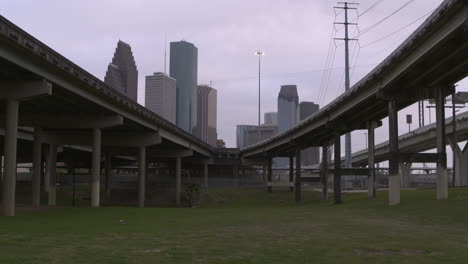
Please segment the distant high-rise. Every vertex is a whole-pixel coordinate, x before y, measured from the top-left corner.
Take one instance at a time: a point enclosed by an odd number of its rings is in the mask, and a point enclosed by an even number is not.
[[[277,134],[277,126],[271,125],[264,125],[260,126],[260,128],[256,125],[236,125],[236,148],[244,148],[254,144],[258,142],[258,131],[260,131],[260,141],[265,140],[274,136]]]
[[[297,124],[299,119],[299,99],[296,85],[282,85],[278,98],[278,132],[281,133],[291,128]]]
[[[159,72],[152,75],[146,76],[145,83],[145,107],[162,117],[174,124],[176,123],[176,80],[172,78],[166,74]]]
[[[299,119],[299,99],[296,85],[282,85],[278,97],[278,134],[280,134],[291,128],[297,124]],[[278,158],[274,160],[277,167],[286,167],[288,164],[288,158]]]
[[[320,160],[319,161],[320,149],[316,147],[312,147],[306,149],[301,152],[301,164],[304,166],[309,166],[318,165]],[[302,102],[299,104],[300,112],[300,121],[306,119],[315,113],[319,111],[319,105],[312,102]]]
[[[184,41],[178,42],[170,42],[170,76],[176,80],[177,94],[177,103],[176,122],[177,126],[188,132],[193,133],[197,122],[197,60],[198,52],[196,47],[191,43]]]
[[[278,122],[278,113],[276,112],[269,112],[264,114],[264,124],[267,125],[273,125],[277,126]]]
[[[104,80],[104,82],[112,88],[122,93],[133,100],[137,102],[138,77],[138,73],[137,69],[130,45],[124,42],[119,40],[112,61],[109,65]]]
[[[199,85],[197,88],[197,124],[194,133],[195,135],[212,146],[216,146],[217,134],[217,91],[213,88],[206,85]]]

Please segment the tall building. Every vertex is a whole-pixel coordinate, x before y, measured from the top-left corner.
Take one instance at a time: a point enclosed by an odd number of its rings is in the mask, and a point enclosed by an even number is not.
[[[158,72],[152,75],[146,76],[145,83],[145,107],[162,117],[174,124],[176,123],[176,80],[164,73]]]
[[[217,91],[213,88],[206,85],[199,85],[197,88],[197,124],[195,129],[194,134],[202,140],[213,146],[217,145],[216,144],[217,136]]]
[[[298,124],[299,116],[299,99],[296,85],[282,85],[278,98],[278,132],[281,133]]]
[[[104,82],[112,88],[122,93],[133,100],[137,102],[138,78],[138,73],[137,69],[130,45],[124,42],[119,40],[112,61],[109,65],[104,80]]]
[[[254,144],[258,142],[258,132],[260,128],[260,142],[261,141],[265,140],[274,136],[277,134],[277,126],[271,125],[263,125],[259,127],[256,125],[236,125],[236,148],[244,148]]]
[[[278,103],[277,107],[278,113],[278,133],[280,134],[291,128],[297,124],[299,119],[299,99],[296,85],[282,85],[278,97]],[[289,163],[287,158],[276,158],[275,161],[275,167],[286,167]]]
[[[320,161],[320,149],[316,147],[312,147],[306,149],[301,152],[301,165],[306,166],[311,166],[318,165]],[[315,113],[319,111],[319,105],[312,102],[302,102],[299,104],[300,114],[300,121],[306,119]]]
[[[170,76],[177,80],[176,86],[177,90],[177,100],[176,123],[178,127],[192,134],[197,123],[197,60],[198,52],[196,47],[191,43],[184,41],[178,42],[170,42]]]
[[[267,125],[272,125],[277,126],[278,122],[278,113],[276,112],[269,112],[264,114],[264,124]]]

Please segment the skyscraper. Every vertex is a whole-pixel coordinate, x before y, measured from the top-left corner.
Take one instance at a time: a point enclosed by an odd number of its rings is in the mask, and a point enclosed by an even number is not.
[[[145,107],[162,117],[174,124],[176,123],[176,80],[170,77],[166,74],[159,72],[152,75],[146,76],[145,83]]]
[[[236,148],[244,148],[254,144],[258,142],[258,131],[260,131],[260,141],[262,141],[272,137],[277,134],[277,126],[273,125],[267,125],[265,124],[259,127],[256,125],[236,125]]]
[[[282,85],[278,97],[278,134],[280,134],[291,128],[297,124],[299,119],[299,99],[296,85]],[[278,158],[274,160],[277,167],[286,167],[288,164],[288,158]]]
[[[138,77],[138,73],[137,69],[130,45],[124,42],[119,40],[112,61],[109,65],[104,80],[104,82],[112,88],[122,93],[133,100],[137,102]]]
[[[216,145],[217,135],[217,91],[213,88],[206,85],[199,85],[197,88],[197,123],[194,134],[201,139],[214,147]]]
[[[278,132],[281,133],[296,125],[299,119],[299,99],[296,85],[282,85],[278,98]]]
[[[192,134],[197,123],[197,60],[198,52],[196,47],[191,43],[184,41],[178,42],[170,42],[170,76],[176,80],[177,96],[177,103],[176,122],[177,126]]]
[[[278,122],[278,113],[276,112],[268,112],[264,114],[264,124],[267,125],[272,125],[277,126]]]
[[[301,152],[301,164],[304,166],[309,166],[318,165],[320,160],[319,161],[320,149],[316,147],[312,147],[306,149]],[[309,117],[315,113],[319,111],[319,105],[312,102],[302,102],[299,104],[300,112],[300,121],[301,121]]]

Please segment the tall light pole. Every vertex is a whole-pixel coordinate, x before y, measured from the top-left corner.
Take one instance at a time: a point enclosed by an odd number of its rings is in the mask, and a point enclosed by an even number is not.
[[[261,83],[261,77],[260,79],[261,73],[261,56],[265,55],[265,53],[261,51],[258,51],[254,54],[258,56],[258,119],[257,138],[257,142],[260,142],[260,129],[261,123],[260,125],[261,119],[261,111],[260,107],[261,101],[261,95],[260,91]]]

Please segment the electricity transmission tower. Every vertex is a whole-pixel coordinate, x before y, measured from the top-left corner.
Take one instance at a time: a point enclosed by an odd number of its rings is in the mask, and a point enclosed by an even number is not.
[[[353,25],[357,26],[357,23],[350,23],[348,17],[348,10],[356,10],[358,9],[349,7],[353,5],[358,5],[358,3],[338,2],[339,6],[333,8],[338,9],[344,9],[345,22],[335,22],[335,24],[340,24],[344,25],[345,33],[345,38],[335,38],[335,40],[344,40],[345,44],[345,91],[348,91],[350,88],[350,82],[349,49],[349,41],[353,40],[353,41],[358,39],[349,39],[349,25]],[[351,160],[351,133],[347,133],[345,136],[345,167],[348,168],[352,167]]]

